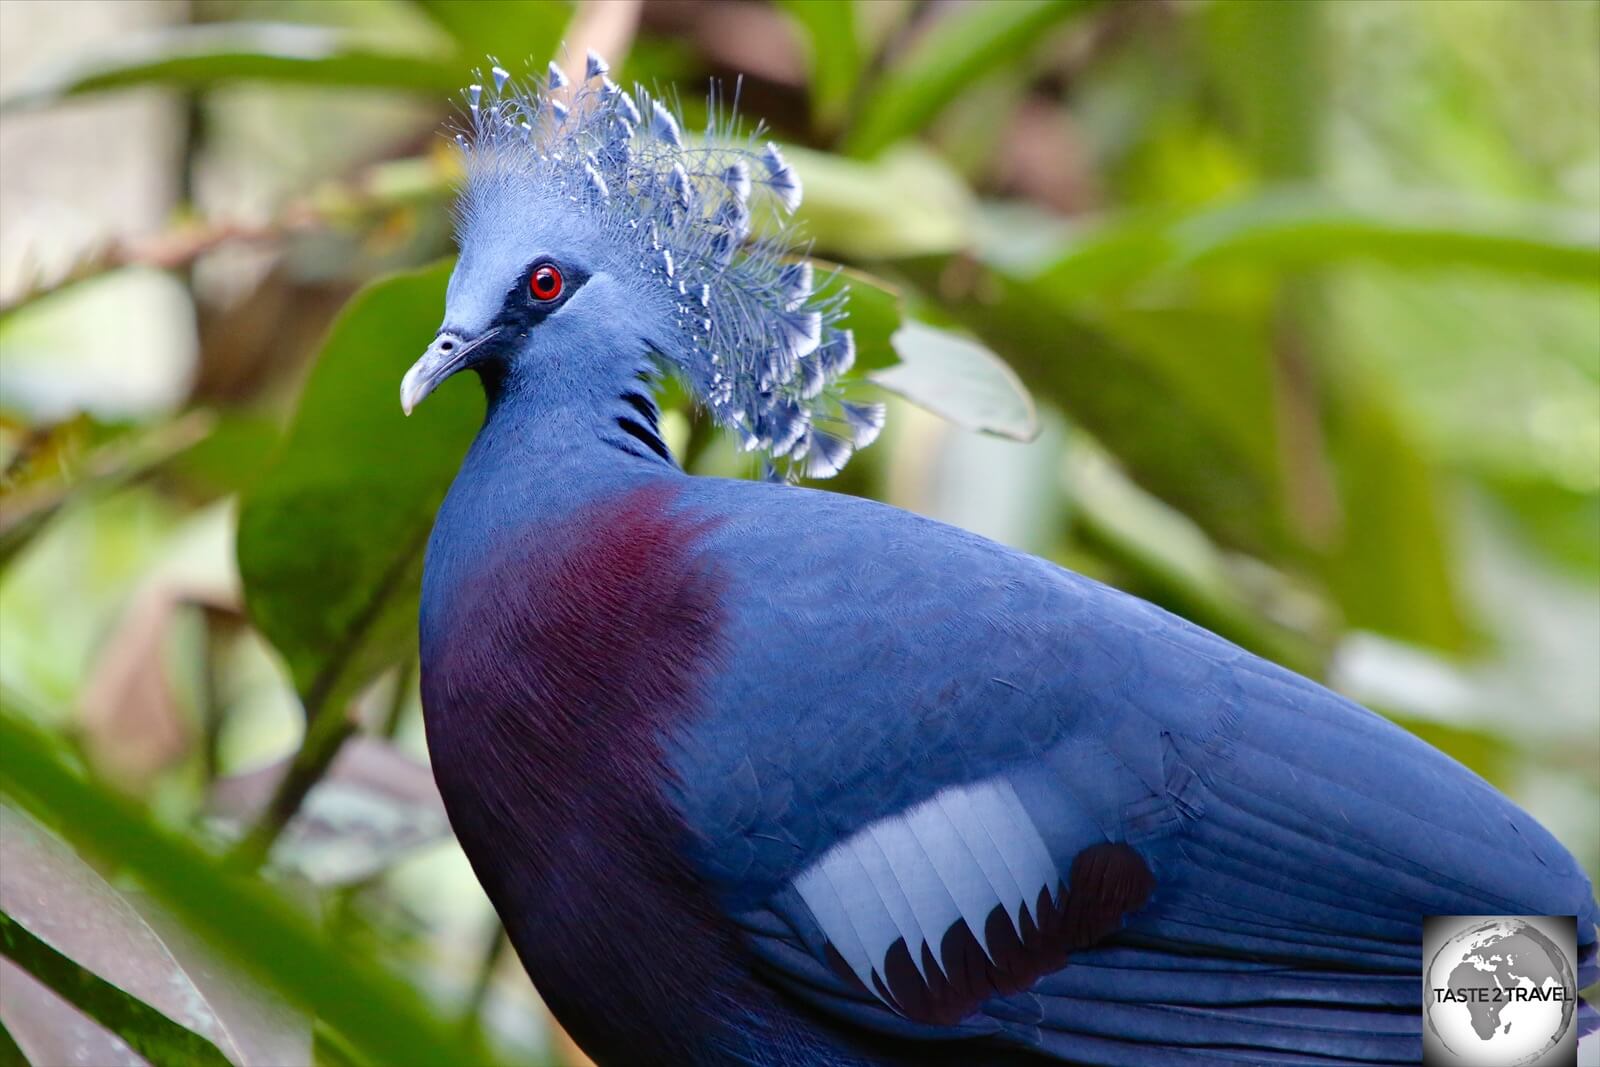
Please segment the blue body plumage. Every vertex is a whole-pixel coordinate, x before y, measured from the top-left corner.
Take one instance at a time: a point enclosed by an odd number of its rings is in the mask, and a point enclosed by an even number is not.
[[[424,707],[435,771],[457,833],[534,980],[561,1021],[601,1064],[1408,1063],[1420,1058],[1419,925],[1425,914],[1578,914],[1584,982],[1594,980],[1596,907],[1588,880],[1549,833],[1469,771],[1370,712],[1157,609],[1044,562],[891,507],[793,486],[687,477],[661,440],[648,381],[677,373],[718,421],[797,474],[830,474],[881,425],[881,412],[835,395],[852,351],[840,304],[816,300],[810,268],[749,231],[752,211],[786,217],[801,188],[777,149],[735,141],[720,120],[695,144],[659,100],[616,88],[595,56],[581,85],[518,90],[496,69],[491,90],[474,89],[458,261],[440,334],[401,387],[407,410],[456,369],[476,369],[490,400],[485,424],[442,508],[428,549],[421,623]]]

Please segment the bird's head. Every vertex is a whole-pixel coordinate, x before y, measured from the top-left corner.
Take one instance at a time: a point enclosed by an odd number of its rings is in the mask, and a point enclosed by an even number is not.
[[[639,87],[627,92],[609,79],[605,61],[590,53],[583,84],[571,87],[555,63],[537,85],[520,85],[496,65],[487,84],[468,87],[468,127],[456,136],[465,158],[466,181],[457,207],[459,258],[448,288],[444,320],[437,337],[401,382],[401,402],[407,413],[448,376],[468,367],[478,371],[491,391],[532,391],[562,400],[606,392],[642,370],[676,374],[715,420],[790,474],[824,478],[838,471],[855,449],[869,443],[883,423],[881,405],[847,403],[837,394],[837,382],[854,360],[853,335],[842,327],[843,293],[819,296],[811,263],[793,256],[792,213],[801,200],[800,182],[775,145],[737,138],[713,91],[705,134],[688,138],[672,110]]]

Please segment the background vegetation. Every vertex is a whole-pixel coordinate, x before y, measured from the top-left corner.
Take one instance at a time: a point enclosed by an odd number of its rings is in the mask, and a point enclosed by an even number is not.
[[[1597,871],[1600,842],[1600,5],[1587,2],[832,2],[742,3],[401,0],[4,3],[0,22],[0,1063],[536,1063],[566,1057],[452,841],[426,769],[413,671],[419,547],[482,406],[471,380],[453,382],[408,422],[399,416],[397,381],[437,327],[450,250],[447,205],[455,164],[439,129],[472,66],[600,49],[624,77],[676,89],[692,114],[708,77],[743,75],[743,107],[793,150],[817,253],[859,271],[855,307],[866,367],[893,402],[888,432],[836,485],[962,524],[1134,591],[1383,710],[1507,790]],[[691,470],[749,475],[751,466],[676,403],[667,428]]]

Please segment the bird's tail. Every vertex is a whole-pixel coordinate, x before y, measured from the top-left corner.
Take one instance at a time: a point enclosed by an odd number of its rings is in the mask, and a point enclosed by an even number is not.
[[[1071,1061],[1110,1065],[1251,1063],[1256,1064],[1416,1064],[1422,1052],[1418,977],[1414,974],[1380,974],[1189,955],[1152,946],[1100,948],[1076,954],[1067,967],[1041,980],[1028,995],[1013,999],[1017,1007],[1031,1013],[1041,1050]]]

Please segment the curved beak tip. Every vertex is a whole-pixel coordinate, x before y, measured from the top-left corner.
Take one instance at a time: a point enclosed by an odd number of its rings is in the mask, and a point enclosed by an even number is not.
[[[445,379],[467,364],[467,356],[498,333],[498,329],[491,329],[467,342],[451,331],[441,331],[421,357],[407,371],[400,384],[400,405],[406,417]]]
[[[420,361],[408,371],[402,380],[400,387],[400,404],[403,414],[409,417],[428,392],[425,382],[425,374],[419,372],[424,370]]]
[[[417,395],[417,383],[415,379],[417,368],[413,367],[407,373],[400,384],[400,404],[403,414],[409,417],[423,397]]]

